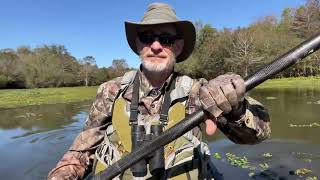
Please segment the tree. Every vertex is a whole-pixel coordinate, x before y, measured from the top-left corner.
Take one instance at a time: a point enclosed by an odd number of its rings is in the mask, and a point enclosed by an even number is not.
[[[110,68],[109,68],[111,72],[112,75],[113,73],[112,77],[117,77],[122,75],[129,69],[128,66],[128,65],[125,59],[114,59],[112,62],[112,64]]]
[[[233,64],[233,66],[237,69],[236,72],[240,70],[240,72],[237,72],[245,76],[248,76],[249,68],[251,65],[260,61],[261,61],[262,57],[258,56],[255,51],[254,37],[252,32],[248,29],[239,29],[234,33],[234,37],[232,45],[230,49],[230,58],[225,58],[228,62]]]
[[[177,65],[177,70],[192,77],[197,78],[203,77],[207,78],[215,76],[216,73],[218,73],[216,66],[220,63],[218,56],[218,52],[217,51],[219,43],[216,43],[215,41],[218,35],[218,31],[212,27],[208,24],[202,25],[202,23],[198,21],[197,26],[197,30],[196,45],[194,50],[192,54],[189,59]]]
[[[295,13],[294,17],[293,26],[293,30],[301,37],[305,38],[319,31],[320,25],[320,1],[318,0],[307,0],[306,4],[305,5],[298,8]]]
[[[114,59],[112,62],[112,68],[116,70],[122,71],[128,69],[128,65],[125,59]]]
[[[82,59],[82,63],[83,71],[85,75],[84,79],[85,83],[85,86],[88,86],[89,82],[89,76],[91,72],[92,74],[93,70],[93,66],[95,66],[95,58],[92,56],[87,56]]]
[[[290,32],[290,29],[292,29],[293,25],[294,18],[293,11],[291,8],[285,8],[282,12],[281,21],[280,19],[279,29],[283,31]]]
[[[1,86],[3,87],[10,86],[10,87],[14,86],[15,82],[21,78],[21,74],[19,66],[20,61],[18,57],[13,49],[4,49],[0,51],[0,66]]]

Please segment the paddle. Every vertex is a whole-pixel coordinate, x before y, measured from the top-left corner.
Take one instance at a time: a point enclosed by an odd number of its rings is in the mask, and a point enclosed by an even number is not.
[[[205,120],[206,116],[203,110],[199,110],[184,119],[171,128],[165,131],[159,136],[148,142],[135,151],[130,153],[121,159],[110,166],[105,170],[99,173],[92,178],[95,180],[100,180],[111,179],[123,172],[135,163],[142,159],[146,157],[151,153],[169,143],[177,138],[181,136],[195,127]],[[245,78],[246,91],[248,91],[280,72],[292,65],[298,62],[307,56],[314,52],[320,48],[320,32],[300,44],[286,53],[276,59],[269,64],[264,67],[256,72],[252,75]]]

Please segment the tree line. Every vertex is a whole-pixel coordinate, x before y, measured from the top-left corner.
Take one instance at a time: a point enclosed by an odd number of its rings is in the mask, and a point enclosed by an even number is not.
[[[218,30],[209,24],[205,24],[200,21],[194,23],[197,31],[196,46],[192,54],[189,59],[181,63],[177,64],[176,69],[180,72],[188,75],[194,78],[198,78],[202,77],[210,79],[227,72],[234,72],[246,76],[256,70],[256,68],[266,64],[312,35],[318,32],[320,28],[320,0],[307,0],[305,4],[297,8],[288,8],[284,9],[280,18],[273,16],[269,16],[263,17],[246,27],[240,27],[234,30],[225,28],[221,30]],[[25,46],[20,47],[15,50],[11,49],[4,49],[0,50],[0,88],[27,88],[50,87],[77,86],[86,86],[97,85],[116,77],[120,76],[130,69],[125,59],[114,59],[111,66],[99,68],[96,64],[94,56],[87,56],[81,59],[77,59],[71,55],[63,45],[45,45],[33,49],[29,47]],[[309,56],[303,61],[297,64],[280,74],[279,77],[316,76],[320,75],[320,53],[316,52]]]
[[[77,86],[87,86],[98,85],[113,78],[121,75],[130,69],[125,59],[114,59],[111,66],[106,68],[107,67],[98,68],[95,62],[95,58],[92,56],[87,56],[81,59],[77,59],[71,55],[63,45],[45,45],[33,49],[25,46],[20,47],[15,50],[11,49],[4,49],[0,50],[0,88],[39,88],[54,87]]]
[[[203,77],[209,79],[228,72],[234,72],[246,76],[256,70],[256,68],[267,64],[283,53],[294,47],[312,35],[319,32],[320,26],[320,5],[319,0],[307,0],[305,4],[297,8],[287,8],[283,10],[281,17],[277,19],[275,16],[268,16],[261,18],[247,27],[239,28],[232,30],[228,29],[218,30],[208,24],[204,24],[200,21],[195,23],[197,34],[197,38],[196,47],[192,55],[188,60],[178,64],[177,69],[181,72],[195,78]],[[320,74],[320,53],[316,52],[308,57],[303,61],[285,71],[278,76],[282,77],[317,76]]]

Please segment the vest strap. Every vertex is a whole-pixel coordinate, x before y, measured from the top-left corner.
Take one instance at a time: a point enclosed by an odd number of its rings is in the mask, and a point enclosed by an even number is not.
[[[138,117],[139,109],[138,111],[139,95],[139,90],[140,84],[139,75],[139,71],[138,71],[135,76],[134,80],[133,87],[132,99],[130,107],[130,113],[129,124],[132,125],[138,125],[138,120],[137,122]],[[174,73],[169,85],[169,90],[166,90],[164,98],[164,101],[161,108],[160,117],[160,124],[165,126],[166,125],[168,124],[168,113],[171,103],[171,99],[170,95],[173,90],[175,89],[176,77],[175,73]]]
[[[176,77],[174,73],[173,76],[173,77],[171,81],[170,82],[170,86],[169,84],[170,88],[168,92],[167,90],[164,97],[164,101],[162,105],[160,115],[160,119],[159,119],[161,124],[165,126],[168,124],[168,113],[171,103],[171,99],[170,95],[173,89],[175,89]]]
[[[139,78],[139,71],[138,71],[135,76],[134,80],[133,87],[132,101],[130,107],[130,113],[129,124],[132,125],[138,125],[137,116],[138,118],[139,109],[138,111],[139,94],[140,81]]]

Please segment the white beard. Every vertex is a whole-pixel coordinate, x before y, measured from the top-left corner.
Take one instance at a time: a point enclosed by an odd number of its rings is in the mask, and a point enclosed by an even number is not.
[[[174,56],[173,59],[165,62],[159,63],[153,63],[149,61],[146,61],[144,60],[140,57],[142,64],[142,65],[147,71],[156,73],[160,73],[170,71],[172,71],[174,67],[176,60]]]

